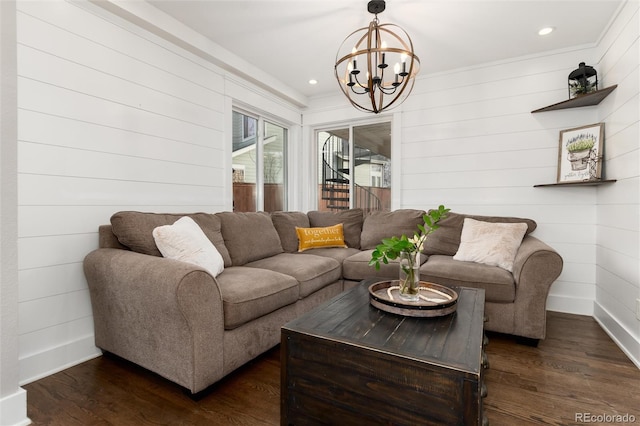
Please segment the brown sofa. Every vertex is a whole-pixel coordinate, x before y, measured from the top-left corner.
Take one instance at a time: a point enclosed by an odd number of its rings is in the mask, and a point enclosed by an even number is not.
[[[372,277],[397,278],[397,264],[384,265],[379,271],[368,265],[372,250],[381,238],[401,234],[412,235],[422,221],[423,210],[402,210],[366,214],[358,209],[339,212],[214,213],[164,214],[136,212],[120,212],[112,215],[111,224],[99,226],[99,248],[86,255],[84,269],[89,286],[94,317],[96,346],[140,365],[196,393],[206,388],[245,363],[278,344],[282,325],[366,278]],[[485,289],[487,322],[486,329],[534,339],[544,339],[546,300],[549,288],[562,271],[562,259],[553,249],[530,235],[525,236],[517,253],[512,273],[497,267],[451,259],[459,245],[464,215],[451,213],[441,224],[441,228],[429,237],[422,256],[421,279],[443,284],[476,287]],[[189,216],[198,224],[224,259],[224,271],[215,278],[201,267],[162,257],[152,235],[153,228],[173,223],[182,216]],[[330,226],[343,223],[346,248],[318,248],[299,253],[296,226],[305,228]],[[479,220],[528,223],[527,235],[535,229],[536,223],[526,219],[473,216]]]

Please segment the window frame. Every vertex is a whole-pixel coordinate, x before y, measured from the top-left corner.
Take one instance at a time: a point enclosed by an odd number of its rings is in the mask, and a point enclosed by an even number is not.
[[[264,145],[266,137],[266,122],[284,129],[285,136],[283,142],[283,200],[282,210],[287,210],[289,205],[289,186],[288,182],[290,149],[290,136],[292,132],[291,126],[276,117],[249,108],[233,105],[232,108],[232,114],[237,113],[243,116],[242,122],[241,137],[244,142],[255,137],[256,141],[256,169],[255,184],[256,188],[255,195],[255,203],[256,211],[264,211],[265,199],[265,194],[264,187],[265,183],[264,174]],[[247,124],[248,122],[247,117],[253,118],[256,122],[256,128],[253,129],[254,135],[246,133],[251,130]],[[233,162],[233,145],[231,148],[231,165]],[[233,206],[233,182],[231,182],[232,188],[231,197]],[[233,129],[231,135],[232,146],[233,144]]]

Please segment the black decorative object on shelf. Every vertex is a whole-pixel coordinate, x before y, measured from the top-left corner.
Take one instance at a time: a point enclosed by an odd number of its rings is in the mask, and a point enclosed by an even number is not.
[[[568,81],[569,99],[571,99],[581,95],[589,94],[598,90],[598,84],[597,71],[592,67],[587,65],[583,62],[580,62],[578,68],[571,72],[568,77]]]

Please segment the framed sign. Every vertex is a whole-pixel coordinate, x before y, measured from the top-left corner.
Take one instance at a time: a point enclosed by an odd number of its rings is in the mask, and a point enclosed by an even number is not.
[[[571,129],[563,130],[560,132],[557,182],[577,182],[595,180],[601,180],[603,156],[602,158],[604,133],[604,123],[599,123]]]

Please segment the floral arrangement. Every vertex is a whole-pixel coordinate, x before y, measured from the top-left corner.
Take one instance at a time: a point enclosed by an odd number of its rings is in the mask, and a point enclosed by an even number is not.
[[[439,228],[438,222],[445,217],[450,210],[441,205],[437,209],[433,209],[423,216],[424,225],[418,225],[418,230],[414,233],[413,237],[409,238],[405,235],[382,239],[382,243],[373,250],[369,265],[375,265],[376,269],[380,269],[380,262],[387,264],[392,260],[402,257],[400,264],[401,269],[403,273],[399,282],[400,293],[404,294],[417,296],[418,290],[417,285],[419,285],[417,275],[418,253],[424,249],[424,243],[428,236]]]
[[[438,222],[445,217],[450,210],[441,205],[436,209],[432,210],[423,216],[424,225],[418,225],[418,229],[421,233],[415,232],[413,237],[409,238],[405,235],[382,239],[382,244],[378,245],[373,252],[369,265],[375,265],[376,269],[380,269],[380,262],[388,264],[390,260],[398,258],[401,252],[415,253],[423,250],[425,241],[428,235],[432,233],[439,228]]]

